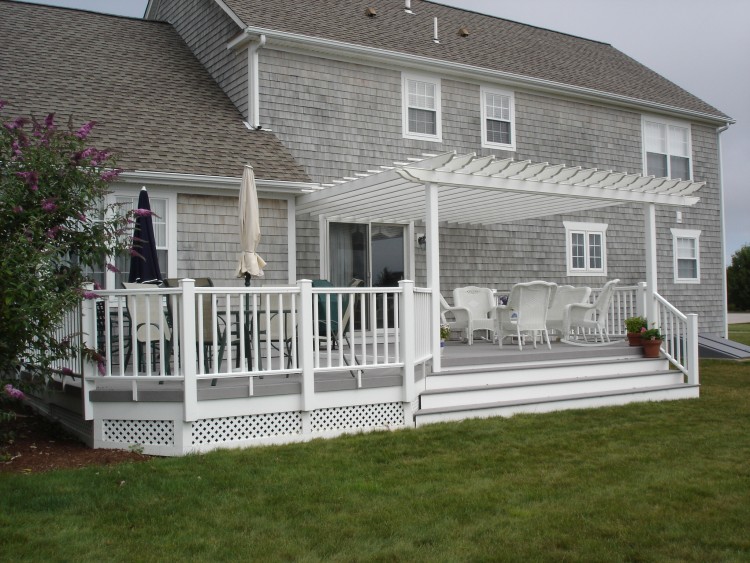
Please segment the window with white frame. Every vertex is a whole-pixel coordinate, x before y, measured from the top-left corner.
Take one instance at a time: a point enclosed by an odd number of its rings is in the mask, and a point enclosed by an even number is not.
[[[408,138],[442,142],[440,79],[410,74],[402,74],[403,102],[403,136]]]
[[[152,219],[160,269],[163,277],[167,277],[175,273],[176,250],[175,246],[176,226],[174,219],[176,212],[176,196],[172,194],[163,194],[156,191],[149,190],[149,200],[153,214]],[[122,281],[128,281],[130,266],[130,255],[126,253],[116,257],[114,265],[118,272],[104,270],[93,273],[94,279],[102,286],[111,289],[118,289],[122,287]],[[138,191],[117,190],[111,197],[111,201],[118,204],[123,214],[136,207],[138,202]]]
[[[674,179],[692,180],[691,148],[691,135],[689,123],[647,117],[643,117],[644,157],[644,166],[646,174],[659,178],[666,177]]]
[[[699,239],[701,231],[697,230],[693,230],[675,229],[671,229],[673,240],[674,268],[674,281],[677,283],[700,283]]]
[[[480,90],[482,105],[482,147],[510,150],[515,150],[514,107],[514,97],[513,92],[483,87]]]
[[[596,275],[606,275],[607,271],[606,264],[606,238],[607,224],[568,222],[564,222],[566,233],[567,274],[571,276]]]

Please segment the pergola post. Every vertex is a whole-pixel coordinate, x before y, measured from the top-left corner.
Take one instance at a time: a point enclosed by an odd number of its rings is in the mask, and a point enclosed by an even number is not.
[[[651,325],[658,322],[657,310],[655,296],[657,289],[657,245],[656,222],[655,205],[651,203],[644,205],[644,224],[645,246],[646,270],[646,307],[644,312],[650,326]]]
[[[427,240],[426,245],[426,254],[427,286],[432,292],[430,321],[430,346],[432,353],[432,366],[433,372],[441,372],[440,343],[440,279],[439,254],[439,219],[438,186],[428,182],[425,187],[426,212],[425,223]]]

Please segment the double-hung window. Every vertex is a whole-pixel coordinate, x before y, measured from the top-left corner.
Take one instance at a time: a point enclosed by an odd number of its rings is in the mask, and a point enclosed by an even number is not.
[[[402,74],[403,100],[403,136],[407,138],[442,142],[440,79],[410,74]]]
[[[175,246],[176,234],[176,196],[172,194],[166,194],[160,193],[156,190],[149,190],[149,200],[153,214],[152,219],[160,269],[163,277],[176,275],[176,250]],[[101,285],[110,289],[121,289],[123,281],[127,283],[129,274],[131,257],[127,252],[115,258],[114,264],[118,272],[107,271],[103,266],[101,271],[92,272],[94,279]],[[125,213],[137,207],[138,199],[138,192],[118,191],[110,196],[110,201],[118,204],[120,212]],[[132,226],[127,234],[132,236]]]
[[[675,229],[671,229],[673,240],[674,266],[674,279],[675,283],[700,283],[699,239],[701,231],[697,230],[693,230]]]
[[[480,91],[482,103],[482,147],[510,150],[515,150],[514,105],[513,92],[482,87]]]
[[[692,180],[691,154],[691,136],[690,127],[687,123],[648,117],[643,117],[644,154],[645,170],[646,174],[658,177],[666,177],[674,179]]]
[[[606,275],[607,271],[606,264],[606,236],[607,224],[564,222],[566,233],[567,275],[572,276],[597,275]]]

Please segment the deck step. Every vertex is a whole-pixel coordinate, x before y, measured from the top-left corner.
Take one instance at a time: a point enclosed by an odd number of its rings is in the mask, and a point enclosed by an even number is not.
[[[426,389],[430,390],[450,388],[480,386],[498,384],[523,383],[540,380],[546,380],[633,374],[666,370],[669,364],[665,358],[650,359],[639,357],[629,358],[596,358],[566,363],[531,362],[522,364],[482,366],[459,369],[445,369],[440,372],[427,374]]]
[[[449,421],[457,421],[470,418],[507,417],[522,413],[541,413],[572,409],[592,408],[621,405],[636,402],[659,401],[699,398],[699,385],[681,383],[677,384],[598,392],[581,393],[539,398],[502,401],[436,408],[419,409],[415,414],[416,426]]]
[[[609,374],[594,376],[579,376],[538,380],[517,381],[486,385],[466,385],[457,387],[429,389],[422,392],[420,396],[420,406],[425,409],[506,401],[545,398],[583,393],[596,393],[671,385],[682,383],[684,377],[681,372],[669,369],[657,371]]]

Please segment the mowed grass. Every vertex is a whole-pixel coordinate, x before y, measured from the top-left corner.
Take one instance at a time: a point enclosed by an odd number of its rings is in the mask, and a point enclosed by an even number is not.
[[[739,324],[732,324],[728,325],[729,331],[729,339],[746,345],[750,346],[750,323],[743,323]]]
[[[0,561],[456,561],[750,561],[750,363],[703,361],[701,399],[441,424],[414,430],[365,434],[303,444],[220,452],[177,459],[155,459],[146,463],[32,475],[0,476]]]

